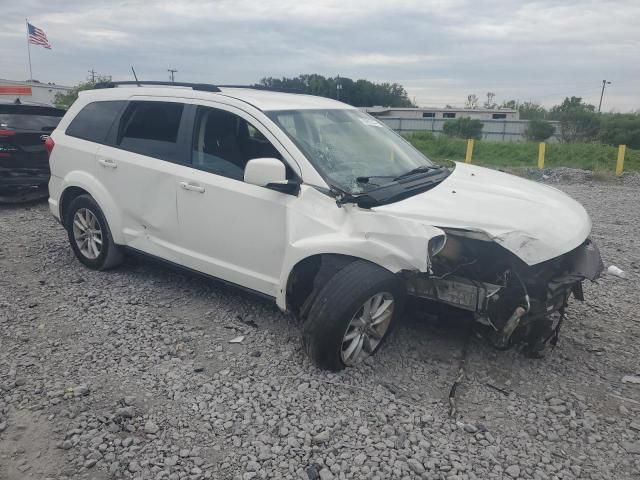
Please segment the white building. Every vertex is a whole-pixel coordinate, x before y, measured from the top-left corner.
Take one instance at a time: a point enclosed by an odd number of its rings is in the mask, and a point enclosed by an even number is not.
[[[17,81],[0,79],[0,99],[9,100],[14,100],[17,98],[24,102],[28,102],[53,105],[56,93],[68,93],[72,87],[58,85],[50,83],[46,83],[22,81]]]
[[[517,110],[504,108],[488,109],[444,108],[431,108],[427,107],[405,108],[383,107],[366,107],[362,109],[374,117],[393,118],[413,118],[454,119],[464,117],[481,120],[519,120],[519,113]]]

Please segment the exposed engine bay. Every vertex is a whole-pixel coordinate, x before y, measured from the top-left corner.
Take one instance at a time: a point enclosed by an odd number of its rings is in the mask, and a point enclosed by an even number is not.
[[[431,254],[430,273],[405,272],[408,294],[442,303],[472,312],[480,334],[489,340],[492,345],[499,349],[507,349],[515,345],[523,345],[526,353],[536,357],[548,342],[555,344],[571,293],[578,300],[584,300],[582,282],[586,279],[593,281],[599,277],[604,267],[598,248],[590,239],[585,240],[580,246],[563,255],[535,265],[529,266],[513,254],[494,242],[474,238],[473,232],[448,230],[446,236]]]

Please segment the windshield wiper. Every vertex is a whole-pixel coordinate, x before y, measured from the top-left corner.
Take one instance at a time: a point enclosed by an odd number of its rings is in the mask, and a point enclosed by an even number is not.
[[[380,186],[379,184],[373,183],[372,184],[371,179],[386,179],[384,178],[395,180],[395,176],[391,175],[372,175],[370,176],[360,176],[356,178],[356,182],[359,183],[369,184],[373,185]]]
[[[427,165],[423,165],[409,171],[394,178],[394,180],[398,180],[406,178],[419,173],[429,172],[429,171],[441,168],[442,167],[436,166]]]

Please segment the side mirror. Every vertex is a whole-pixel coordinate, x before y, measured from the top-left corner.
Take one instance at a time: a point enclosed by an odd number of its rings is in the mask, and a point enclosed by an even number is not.
[[[287,194],[297,194],[300,187],[298,181],[288,181],[286,178],[286,168],[282,161],[275,158],[256,158],[248,161],[245,167],[244,174],[244,182],[264,187]]]

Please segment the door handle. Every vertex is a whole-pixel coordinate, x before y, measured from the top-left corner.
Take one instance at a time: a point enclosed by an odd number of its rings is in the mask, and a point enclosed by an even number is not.
[[[205,192],[205,188],[199,185],[191,183],[186,182],[182,181],[184,182],[180,182],[180,186],[185,190],[194,191],[199,193],[203,193]]]
[[[105,158],[101,158],[97,161],[104,167],[113,168],[117,168],[117,164],[116,163],[113,159]]]

